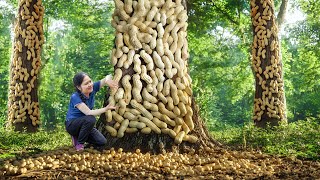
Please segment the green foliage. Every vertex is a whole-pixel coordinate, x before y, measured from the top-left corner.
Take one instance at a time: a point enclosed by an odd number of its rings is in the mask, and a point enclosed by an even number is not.
[[[46,9],[48,16],[44,22],[49,23],[44,25],[47,29],[47,37],[45,45],[43,48],[43,67],[41,71],[41,81],[39,94],[41,106],[41,114],[43,123],[45,127],[51,129],[58,123],[64,122],[70,96],[74,90],[72,79],[75,74],[80,71],[86,72],[94,81],[98,81],[111,72],[110,58],[110,54],[113,44],[113,31],[110,24],[111,10],[112,6],[108,4],[99,4],[92,2],[85,2],[73,3],[69,6],[63,4],[58,7],[53,6],[57,1],[48,1],[50,8]],[[98,93],[96,107],[101,106],[103,101],[103,93]],[[59,22],[63,25],[55,28],[51,27],[53,22]],[[63,19],[63,21],[57,21],[57,19]]]
[[[188,8],[189,22],[191,22],[188,27],[192,32],[196,32],[197,35],[208,34],[214,29],[218,26],[223,27],[237,26],[241,26],[242,21],[243,21],[242,17],[249,19],[248,14],[250,11],[249,2],[242,0],[226,0],[228,1],[222,0],[211,1],[203,0],[192,0],[188,2]]]
[[[189,68],[191,76],[193,80],[192,84],[193,86],[194,94],[200,106],[202,117],[207,120],[207,125],[212,126],[219,126],[219,123],[225,124],[223,123],[239,124],[243,123],[246,119],[250,119],[251,113],[254,88],[253,84],[254,80],[250,66],[248,51],[237,36],[233,32],[231,28],[227,30],[218,27],[211,35],[203,35],[200,37],[196,37],[193,33],[189,33],[188,40],[189,40],[190,56]]]
[[[1,64],[0,69],[0,118],[0,127],[2,127],[7,116],[6,114],[7,110],[7,99],[8,95],[7,90],[8,92],[9,75],[8,77],[9,71],[10,52],[11,50],[10,35],[10,31],[9,26],[14,15],[10,12],[8,7],[0,7],[0,60]]]
[[[289,120],[291,121],[295,121],[299,119],[304,119],[310,117],[317,117],[320,113],[320,100],[319,96],[320,80],[320,43],[320,21],[317,14],[320,12],[320,8],[319,3],[315,3],[314,1],[307,1],[301,0],[299,1],[301,9],[306,14],[306,20],[297,23],[286,28],[289,33],[283,37],[283,50],[287,56],[284,62],[285,67],[286,89],[287,100],[289,113],[291,116]]]

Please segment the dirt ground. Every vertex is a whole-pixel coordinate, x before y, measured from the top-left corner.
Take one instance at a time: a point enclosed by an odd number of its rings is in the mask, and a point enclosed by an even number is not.
[[[218,149],[206,149],[199,152],[191,151],[188,153],[168,152],[156,155],[148,153],[141,153],[138,149],[134,152],[123,152],[122,149],[115,150],[113,149],[101,151],[90,149],[78,152],[70,148],[66,148],[53,151],[36,154],[13,159],[9,159],[0,161],[0,179],[85,179],[271,179],[320,179],[320,161],[315,161],[301,160],[294,158],[270,156],[257,151],[236,151],[217,148]]]

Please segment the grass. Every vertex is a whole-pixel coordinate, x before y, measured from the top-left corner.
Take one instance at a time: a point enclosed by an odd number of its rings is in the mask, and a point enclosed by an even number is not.
[[[320,159],[320,118],[311,118],[306,120],[302,120],[295,122],[283,125],[276,127],[264,129],[254,127],[252,124],[247,124],[242,127],[236,126],[237,127],[231,126],[228,129],[216,131],[212,131],[213,136],[219,141],[231,146],[240,146],[246,148],[261,149],[263,152],[275,155],[286,156],[293,156],[304,159],[314,159],[312,160]]]
[[[9,157],[17,156],[21,155],[25,153],[34,153],[44,151],[52,150],[62,146],[71,146],[71,141],[70,137],[65,130],[63,126],[59,126],[53,131],[45,131],[41,129],[35,133],[24,133],[5,130],[4,128],[0,128],[0,139],[4,139],[0,143],[0,159],[3,159]]]
[[[266,153],[283,156],[293,156],[307,159],[320,160],[320,118],[316,119],[314,118],[302,121],[302,120],[277,127],[264,129],[256,128],[251,124],[247,124],[243,126],[233,126],[226,124],[212,131],[214,138],[221,142],[230,146],[259,149]],[[26,153],[34,153],[51,150],[64,146],[71,146],[71,142],[70,137],[65,130],[63,126],[58,126],[55,130],[49,132],[42,130],[36,133],[20,133],[12,131],[8,131],[3,128],[0,128],[0,139],[4,139],[0,141],[0,160],[9,157],[20,156]]]

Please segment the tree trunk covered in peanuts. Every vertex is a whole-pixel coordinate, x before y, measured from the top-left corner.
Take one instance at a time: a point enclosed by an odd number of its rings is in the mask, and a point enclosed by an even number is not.
[[[100,117],[98,128],[106,135],[108,142],[107,147],[120,147],[126,150],[132,150],[139,147],[142,151],[161,152],[174,149],[184,151],[192,148],[198,149],[202,146],[212,146],[217,143],[212,140],[198,114],[198,109],[192,96],[191,79],[188,72],[188,66],[187,17],[186,5],[184,1],[160,0],[115,0],[115,9],[112,20],[112,25],[115,29],[115,48],[112,50],[111,61],[114,67],[114,80],[119,82],[119,89],[115,92],[110,92],[110,96],[106,97],[105,104],[109,103],[120,107],[116,110],[110,110]]]
[[[274,13],[274,4],[273,0],[251,0],[250,4],[251,6],[251,15],[254,35],[252,49],[252,65],[255,76],[256,84],[256,89],[254,103],[254,114],[253,119],[256,125],[256,126],[265,128],[268,124],[272,126],[276,126],[282,121],[286,122],[286,107],[284,91],[284,87],[282,63],[280,52],[280,45],[277,26]]]
[[[20,0],[19,3],[18,13],[14,30],[13,55],[10,64],[10,79],[8,101],[8,119],[7,126],[12,127],[17,131],[23,131],[32,132],[36,131],[40,123],[40,115],[38,98],[37,87],[37,79],[41,64],[41,47],[44,41],[43,30],[43,19],[44,9],[41,0]]]

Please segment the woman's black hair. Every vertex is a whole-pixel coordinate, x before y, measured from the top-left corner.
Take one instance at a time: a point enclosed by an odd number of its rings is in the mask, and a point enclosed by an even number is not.
[[[79,87],[80,87],[82,83],[85,76],[89,76],[86,73],[82,72],[78,72],[73,78],[73,84],[76,90],[79,94],[81,99],[85,104],[86,102],[85,98],[84,96],[78,88]]]

